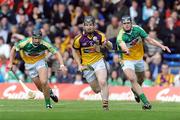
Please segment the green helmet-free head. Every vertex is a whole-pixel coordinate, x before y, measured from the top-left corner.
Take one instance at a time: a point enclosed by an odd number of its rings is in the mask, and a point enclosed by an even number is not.
[[[85,33],[90,33],[94,32],[95,28],[95,18],[92,16],[85,16],[83,24],[84,25],[84,29]]]
[[[122,25],[123,23],[123,28],[125,32],[130,32],[132,27],[132,21],[131,17],[126,15],[125,17],[124,15],[121,19]]]
[[[42,32],[39,30],[34,30],[32,34],[32,44],[37,47],[39,44],[40,46],[40,42],[42,38]]]

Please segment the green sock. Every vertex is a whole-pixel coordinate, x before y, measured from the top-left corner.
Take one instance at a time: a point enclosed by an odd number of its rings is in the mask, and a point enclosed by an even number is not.
[[[149,103],[144,93],[143,93],[139,96],[141,100],[144,104]]]
[[[49,105],[51,105],[50,98],[45,98],[45,102],[46,106]]]

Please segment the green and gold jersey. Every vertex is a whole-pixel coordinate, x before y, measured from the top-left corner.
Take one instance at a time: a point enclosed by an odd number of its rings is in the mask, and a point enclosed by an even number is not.
[[[40,45],[36,46],[35,47],[32,43],[32,37],[27,37],[29,38],[26,38],[22,40],[15,44],[16,51],[19,51],[22,58],[25,62],[25,63],[32,64],[33,64],[40,60],[45,58],[46,54],[45,56],[45,50],[47,50],[51,52],[53,54],[57,52],[57,50],[54,46],[42,39],[40,43]]]
[[[141,27],[137,25],[133,25],[132,28],[131,32],[130,33],[126,33],[123,29],[120,30],[118,35],[117,38],[117,42],[116,40],[118,48],[119,49],[121,49],[119,45],[122,41],[124,42],[129,49],[130,55],[122,54],[121,57],[122,55],[122,60],[141,60],[143,58],[144,52],[143,43],[143,39],[145,39],[148,35]]]

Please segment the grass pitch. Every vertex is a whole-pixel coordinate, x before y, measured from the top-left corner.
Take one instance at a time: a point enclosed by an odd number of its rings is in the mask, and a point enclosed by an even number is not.
[[[58,103],[53,105],[53,109],[45,109],[43,100],[0,100],[0,120],[180,120],[180,103],[175,103],[169,102],[171,103],[163,102],[154,102],[152,103],[153,107],[152,110],[147,110],[145,111],[141,109],[141,104],[138,104],[135,102],[110,101],[110,111],[103,111],[101,107],[101,101],[61,101]]]

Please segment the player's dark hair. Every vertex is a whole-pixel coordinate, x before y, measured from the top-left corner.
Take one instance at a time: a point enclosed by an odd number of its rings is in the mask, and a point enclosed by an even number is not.
[[[42,32],[39,30],[34,30],[32,34],[33,37],[36,37],[41,38],[42,36]]]
[[[132,22],[132,20],[130,16],[128,15],[126,15],[121,18],[121,22],[124,23],[128,21]]]
[[[84,22],[84,24],[87,23],[91,23],[95,24],[95,18],[92,16],[85,16],[83,24]]]

